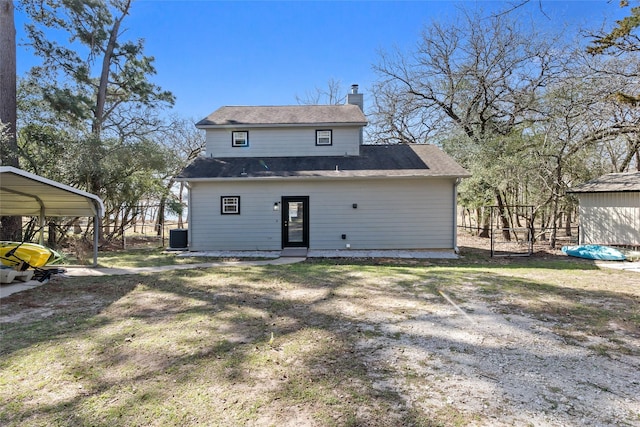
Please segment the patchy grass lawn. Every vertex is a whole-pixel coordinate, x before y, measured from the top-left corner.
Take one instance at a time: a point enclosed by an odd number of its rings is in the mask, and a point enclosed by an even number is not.
[[[136,268],[143,267],[149,267],[169,265],[174,265],[191,264],[212,262],[221,260],[220,258],[210,257],[179,257],[177,252],[170,252],[166,251],[162,248],[150,248],[146,249],[122,250],[107,252],[101,252],[98,259],[98,267],[115,268],[132,267]]]
[[[590,263],[558,256],[492,260],[476,252],[456,261],[318,260],[283,266],[238,267],[186,270],[150,275],[63,279],[1,300],[0,424],[7,426],[259,425],[290,426],[407,426],[640,424],[640,273],[598,269]]]

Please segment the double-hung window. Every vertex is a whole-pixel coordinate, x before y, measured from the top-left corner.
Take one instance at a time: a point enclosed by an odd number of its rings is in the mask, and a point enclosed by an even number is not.
[[[249,140],[248,131],[232,131],[232,147],[248,147],[249,145]]]
[[[221,196],[221,214],[223,215],[236,214],[240,214],[240,196]]]
[[[332,145],[332,130],[316,130],[316,146],[323,146]]]

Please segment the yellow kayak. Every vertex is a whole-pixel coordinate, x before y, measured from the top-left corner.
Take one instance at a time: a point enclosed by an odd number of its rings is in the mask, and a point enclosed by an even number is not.
[[[60,258],[60,254],[53,250],[38,244],[32,243],[8,242],[4,241],[0,243],[0,262],[5,265],[12,267],[24,262],[30,266],[36,268],[41,267]]]

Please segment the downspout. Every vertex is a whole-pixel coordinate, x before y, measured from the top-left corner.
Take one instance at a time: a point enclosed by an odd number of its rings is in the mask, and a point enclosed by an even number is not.
[[[461,177],[457,177],[454,183],[453,190],[453,232],[452,230],[453,236],[453,248],[455,254],[459,254],[459,249],[457,246],[457,188],[461,181]]]
[[[189,182],[185,182],[185,187],[188,189],[187,198],[188,213],[187,220],[187,250],[190,250],[190,246],[192,242],[191,229],[192,231],[192,214],[190,211],[192,204],[192,188]]]

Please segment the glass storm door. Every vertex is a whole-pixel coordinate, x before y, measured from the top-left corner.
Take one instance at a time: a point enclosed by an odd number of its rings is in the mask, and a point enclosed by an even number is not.
[[[301,196],[299,197],[282,197],[282,247],[308,247],[309,235],[309,229],[308,225],[309,219],[309,196]]]

